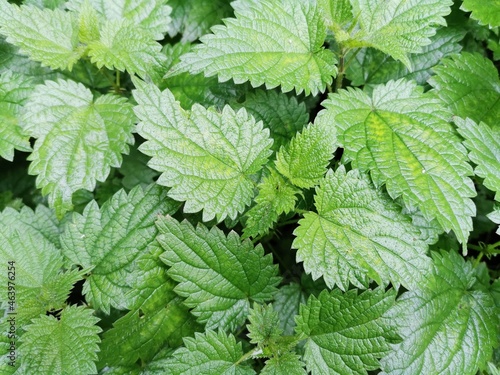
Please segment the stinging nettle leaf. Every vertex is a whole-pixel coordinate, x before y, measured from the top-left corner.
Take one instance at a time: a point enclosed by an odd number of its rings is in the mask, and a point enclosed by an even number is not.
[[[72,194],[79,189],[93,190],[97,181],[104,181],[108,175],[111,167],[118,167],[121,162],[121,154],[128,151],[128,144],[133,143],[132,131],[135,119],[131,104],[124,98],[109,94],[101,96],[94,100],[91,91],[76,82],[60,80],[56,82],[48,81],[43,85],[38,85],[26,104],[21,124],[27,134],[37,138],[33,153],[28,157],[32,162],[28,173],[37,175],[37,186],[42,188],[42,194],[49,194],[49,202],[59,217],[72,208]]]
[[[384,375],[413,374],[432,375],[436,374],[447,375],[465,374],[472,375],[477,373],[478,368],[483,368],[492,355],[492,347],[497,345],[498,319],[498,312],[491,294],[482,290],[482,286],[478,284],[472,264],[466,261],[454,251],[445,253],[434,254],[434,270],[418,289],[404,293],[398,300],[394,308],[385,316],[398,326],[398,332],[403,338],[402,342],[394,346],[388,356],[381,360]]]
[[[134,188],[128,195],[122,190],[117,193],[99,209],[95,200],[88,204],[82,215],[74,214],[72,222],[68,223],[61,239],[64,256],[73,263],[86,268],[92,268],[91,274],[85,282],[83,289],[87,302],[109,314],[111,306],[120,309],[128,308],[133,303],[133,299],[127,293],[132,288],[132,284],[139,272],[136,260],[154,240],[157,234],[157,230],[154,223],[159,214],[172,214],[178,209],[178,204],[167,198],[165,190],[157,185],[152,185],[144,191],[139,187]]]
[[[250,309],[251,301],[262,303],[271,300],[281,279],[277,275],[277,268],[272,262],[272,257],[264,254],[262,246],[254,247],[248,239],[242,242],[234,231],[227,236],[215,226],[210,231],[201,224],[194,228],[186,220],[181,223],[170,217],[162,217],[156,223],[161,234],[156,238],[166,251],[160,257],[170,268],[167,274],[180,284],[174,290],[180,295],[186,298],[185,304],[189,307],[200,323],[206,323],[207,329],[234,329],[243,323],[247,317]]]
[[[6,36],[8,42],[13,44],[20,48],[21,52],[27,54],[30,58],[54,69],[70,69],[78,61],[84,52],[85,48],[79,45],[78,34],[78,21],[75,14],[59,10],[41,9],[34,6],[20,6],[10,4],[5,0],[0,0],[0,34]]]
[[[493,0],[494,1],[476,0],[463,0],[462,4],[460,9],[466,12],[472,12],[470,16],[473,19],[477,20],[484,25],[488,25],[492,28],[500,25],[500,2]]]
[[[302,92],[316,94],[323,91],[337,73],[336,62],[333,53],[323,47],[326,36],[326,30],[317,7],[313,3],[296,0],[284,2],[264,1],[236,8],[235,14],[236,18],[228,18],[224,20],[225,26],[219,25],[212,27],[213,34],[207,34],[200,39],[202,44],[196,46],[193,51],[181,57],[181,62],[170,74],[175,74],[181,71],[196,73],[204,72],[206,76],[218,75],[219,81],[223,82],[232,79],[237,83],[248,81],[255,87],[265,84],[268,89],[280,86],[284,93],[295,89],[297,93]]]
[[[477,165],[474,171],[477,176],[484,178],[484,186],[495,192],[495,200],[500,201],[500,127],[491,127],[483,123],[476,124],[473,120],[467,119],[462,119],[457,117],[453,120],[458,127],[458,131],[465,139],[464,144],[470,152],[468,158]]]
[[[196,333],[194,338],[188,337],[183,339],[185,347],[178,349],[174,352],[173,357],[165,359],[163,373],[169,375],[213,375],[217,374],[224,375],[252,375],[256,373],[250,366],[238,361],[243,357],[243,352],[241,343],[237,343],[235,337],[231,334],[227,335],[221,331],[217,332],[208,329],[204,334]]]
[[[275,356],[267,360],[264,367],[260,373],[262,375],[307,375],[307,374],[304,368],[305,364],[300,360],[300,356],[290,352],[288,352],[279,356]]]
[[[443,103],[452,111],[453,115],[464,118],[470,118],[476,122],[482,121],[492,126],[497,124],[500,117],[500,81],[498,72],[492,61],[478,54],[464,53],[443,59],[440,64],[433,68],[435,75],[429,79],[429,83],[433,86],[436,93]]]
[[[7,71],[0,75],[0,156],[12,162],[14,155],[14,149],[25,151],[31,151],[31,147],[29,143],[29,137],[25,134],[19,124],[19,120],[22,112],[22,108],[33,89],[33,81],[28,77]]]
[[[138,133],[147,140],[138,149],[152,158],[148,166],[163,173],[156,182],[162,185],[172,187],[169,191],[169,196],[179,201],[186,201],[183,212],[197,212],[203,209],[203,220],[207,221],[216,217],[219,222],[228,216],[233,219],[244,210],[254,196],[254,183],[250,176],[260,171],[271,153],[270,147],[272,143],[267,129],[263,129],[261,121],[257,123],[244,109],[235,112],[227,105],[220,112],[213,108],[207,109],[195,103],[189,112],[183,110],[168,89],[162,92],[153,85],[135,79],[136,88],[133,95],[138,104],[134,109],[141,122],[137,126]]]
[[[380,288],[373,290],[367,290],[360,294],[354,289],[342,294],[337,288],[331,292],[323,291],[318,297],[310,296],[306,305],[301,306],[299,315],[296,319],[297,324],[296,331],[301,336],[306,338],[305,351],[303,357],[307,370],[314,374],[342,375],[346,374],[367,375],[369,370],[377,370],[380,366],[378,359],[390,352],[390,343],[397,341],[398,337],[394,325],[384,316],[390,308],[394,306],[396,291],[392,289],[386,292]]]
[[[371,97],[357,89],[350,89],[330,96],[323,104],[327,110],[321,111],[317,122],[324,122],[331,126],[336,126],[339,143],[345,147],[344,157],[353,161],[354,166],[363,170],[369,170],[373,181],[378,186],[385,183],[389,195],[394,199],[401,196],[405,204],[411,207],[418,207],[428,221],[436,218],[445,231],[453,230],[459,241],[465,246],[472,227],[472,218],[475,214],[475,206],[470,198],[476,195],[473,183],[467,176],[473,174],[464,148],[449,121],[452,115],[430,94],[426,94],[412,81],[398,80],[374,87]]]
[[[396,285],[402,284],[409,289],[417,287],[419,282],[426,277],[431,264],[430,258],[426,256],[427,245],[419,238],[419,234],[408,219],[400,213],[400,208],[372,187],[367,177],[360,174],[357,169],[346,173],[344,166],[335,171],[329,170],[325,178],[316,189],[315,204],[317,212],[307,212],[293,233],[297,236],[292,246],[297,249],[297,261],[304,262],[305,271],[316,279],[322,276],[329,287],[336,285],[347,291],[350,282],[360,288],[366,288],[369,277],[383,286],[391,282]]]
[[[68,306],[61,311],[59,320],[52,316],[41,316],[33,320],[31,324],[25,326],[26,331],[23,335],[19,350],[23,355],[22,369],[28,374],[97,374],[95,362],[99,349],[98,344],[100,340],[98,334],[102,329],[95,324],[100,320],[93,315],[93,310],[80,306]]]

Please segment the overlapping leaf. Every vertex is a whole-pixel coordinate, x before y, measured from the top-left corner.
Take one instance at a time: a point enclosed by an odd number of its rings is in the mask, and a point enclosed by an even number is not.
[[[305,375],[307,374],[304,368],[305,364],[300,360],[300,356],[290,352],[285,353],[285,354],[271,358],[272,359],[267,360],[264,367],[260,373],[262,375]]]
[[[22,108],[33,88],[33,84],[30,78],[7,71],[0,75],[0,156],[12,162],[14,155],[14,149],[25,151],[30,151],[29,137],[23,133],[22,129],[19,125],[19,119],[22,112]]]
[[[471,18],[478,20],[482,24],[487,24],[492,27],[500,26],[500,3],[494,0],[493,1],[475,0],[463,0],[461,7],[461,9],[467,12],[471,12]]]
[[[464,118],[470,118],[477,122],[483,121],[491,126],[496,125],[500,116],[500,82],[498,72],[492,61],[478,54],[473,54],[465,52],[458,55],[443,59],[439,65],[433,68],[435,75],[429,79],[429,83],[435,88],[435,92],[446,106],[448,106],[454,115]]]
[[[411,64],[408,54],[421,52],[421,47],[431,43],[430,37],[436,33],[436,26],[446,25],[443,17],[450,13],[450,6],[454,3],[450,0],[425,0],[417,1],[395,0],[351,0],[351,10],[345,0],[336,5],[330,5],[335,12],[328,17],[332,22],[337,42],[348,48],[373,47],[402,62],[410,70]],[[355,22],[356,27],[352,26],[351,22]],[[345,27],[340,29],[339,24]]]
[[[497,229],[496,233],[500,235],[500,207],[496,207],[492,213],[488,214],[488,218],[495,223],[499,225],[498,229]]]
[[[438,64],[442,58],[460,52],[461,48],[459,41],[463,38],[465,33],[463,31],[446,28],[442,28],[437,31],[435,35],[430,38],[431,44],[424,46],[420,53],[409,54],[410,68],[406,67],[401,61],[396,61],[381,51],[371,48],[365,48],[359,51],[350,65],[347,70],[347,78],[350,79],[353,86],[372,85],[386,83],[390,80],[396,80],[401,78],[414,79],[420,85],[424,85],[432,73],[431,68]]]
[[[259,192],[255,199],[256,205],[249,210],[245,215],[247,219],[245,224],[244,233],[244,237],[254,237],[262,234],[266,234],[278,219],[279,215],[283,213],[288,213],[294,209],[297,198],[296,194],[300,193],[300,190],[286,182],[284,178],[278,174],[275,170],[271,170],[270,174],[258,185]]]
[[[169,375],[212,375],[216,374],[227,375],[252,375],[256,373],[248,364],[238,362],[243,355],[241,343],[237,343],[233,335],[227,335],[220,331],[218,333],[210,330],[203,334],[196,333],[194,338],[189,337],[184,339],[185,347],[175,351],[172,358],[166,360],[163,373]]]
[[[295,325],[294,316],[299,314],[299,308],[301,304],[305,304],[306,302],[307,295],[303,292],[300,284],[293,282],[280,288],[274,297],[273,305],[274,309],[278,312],[280,320],[279,324],[285,335],[292,335]]]
[[[134,110],[141,121],[138,125],[138,133],[147,140],[139,149],[152,158],[148,165],[162,173],[158,180],[159,184],[170,186],[169,196],[180,201],[186,201],[183,212],[195,212],[203,210],[203,220],[208,221],[215,217],[220,221],[227,216],[233,218],[249,204],[254,194],[254,184],[250,177],[259,171],[271,153],[270,146],[269,132],[265,129],[243,110],[236,112],[226,105],[220,113],[213,108],[207,109],[199,105],[193,105],[191,112],[184,111],[168,89],[162,92],[154,86],[135,80],[137,90],[133,92],[138,105]]]
[[[212,30],[213,34],[207,34],[200,39],[202,43],[194,48],[192,52],[181,57],[181,63],[174,71],[188,71],[192,73],[204,72],[206,76],[218,75],[219,81],[223,82],[232,78],[237,84],[248,81],[255,87],[265,84],[268,89],[281,85],[282,91],[286,92],[295,89],[297,93],[303,92],[315,94],[324,90],[336,73],[334,53],[322,47],[326,37],[326,30],[317,7],[313,3],[296,0],[285,2],[277,2],[266,0],[236,9],[234,19],[225,19],[225,26],[214,26]]]
[[[222,19],[232,15],[232,10],[229,0],[214,0],[216,1],[196,0],[187,1],[181,0],[169,0],[168,4],[173,8],[172,17],[172,21],[169,26],[169,33],[170,37],[174,37],[179,34],[182,34],[181,39],[181,43],[192,42],[208,32],[213,25],[221,23]]]
[[[465,138],[464,144],[470,152],[469,157],[477,166],[475,169],[475,174],[485,179],[483,183],[488,189],[496,192],[495,199],[500,202],[500,127],[491,127],[483,123],[476,124],[473,120],[468,119],[464,120],[456,117],[454,121],[457,124],[459,133]]]
[[[276,168],[282,175],[289,179],[292,184],[302,188],[309,188],[317,185],[324,175],[330,160],[337,147],[335,130],[330,124],[320,123],[311,124],[293,138],[288,145],[282,147],[276,156]]]
[[[78,22],[75,14],[59,10],[41,9],[34,6],[20,6],[10,4],[5,0],[0,0],[0,34],[7,36],[7,41],[19,47],[22,52],[27,54],[30,58],[54,69],[70,69],[79,60],[85,49],[79,46],[78,33]]]
[[[387,191],[394,199],[401,196],[407,205],[418,207],[427,220],[437,219],[444,230],[448,231],[452,229],[461,243],[465,244],[472,226],[471,218],[475,213],[475,207],[470,198],[476,194],[472,182],[467,176],[472,175],[472,169],[467,162],[466,151],[449,122],[451,115],[431,94],[423,94],[420,88],[410,81],[398,80],[374,88],[371,97],[359,90],[351,89],[329,97],[323,104],[328,109],[320,113],[318,122],[324,122],[330,126],[337,126],[339,143],[345,147],[344,157],[353,161],[354,165],[363,170],[369,170],[375,185],[386,184]]]
[[[498,316],[494,301],[490,293],[483,291],[481,286],[477,283],[473,267],[455,252],[434,255],[434,272],[415,290],[404,293],[398,300],[397,304],[387,315],[398,327],[398,331],[404,340],[399,344],[394,346],[390,354],[381,360],[384,375],[409,374],[419,374],[426,375],[437,374],[448,375],[463,374],[472,375],[477,373],[478,367],[484,367],[487,360],[491,358],[492,348],[497,342]]]
[[[186,220],[181,223],[170,217],[163,217],[156,222],[160,232],[157,239],[165,250],[160,258],[170,267],[168,275],[180,284],[174,290],[186,299],[185,303],[198,318],[199,323],[206,323],[207,328],[233,329],[244,322],[249,312],[251,301],[262,303],[272,298],[280,279],[277,275],[277,268],[273,265],[271,256],[264,256],[263,248],[259,245],[255,248],[249,240],[241,241],[236,233],[232,232],[227,236],[215,226],[210,231],[200,224],[195,230]]]
[[[73,221],[67,225],[66,230],[61,239],[64,255],[73,263],[93,270],[83,286],[83,292],[86,296],[86,300],[96,308],[109,313],[111,306],[121,309],[128,308],[135,302],[127,293],[132,287],[133,282],[137,276],[138,268],[136,260],[143,251],[153,242],[157,232],[154,222],[159,214],[173,214],[179,205],[166,197],[166,193],[162,188],[156,185],[152,185],[143,192],[142,188],[136,187],[128,195],[122,190],[117,193],[99,209],[95,200],[88,204],[82,215],[75,214]]]
[[[346,374],[367,375],[369,370],[375,370],[380,367],[378,359],[390,352],[390,343],[398,339],[395,328],[384,315],[394,304],[396,292],[392,289],[387,292],[379,288],[374,290],[368,290],[358,295],[354,289],[342,294],[337,288],[331,292],[323,291],[318,297],[312,296],[308,299],[307,305],[301,305],[300,314],[297,318],[297,333],[306,337],[305,352],[303,357],[308,371],[315,375],[324,374],[341,375]]]
[[[427,245],[419,239],[418,233],[407,218],[400,213],[400,209],[385,196],[371,186],[367,178],[356,170],[346,173],[344,168],[340,167],[336,172],[330,170],[316,191],[315,204],[317,212],[307,212],[299,222],[299,226],[295,231],[296,238],[292,246],[298,249],[297,260],[304,262],[304,267],[307,273],[311,273],[314,279],[322,276],[328,286],[333,287],[336,283],[342,290],[348,290],[349,282],[361,288],[366,287],[369,278],[374,279],[378,284],[386,285],[390,282],[397,285],[401,284],[410,289],[415,288],[421,280],[425,278],[431,263],[426,255]]]
[[[280,147],[285,145],[300,131],[308,124],[309,118],[304,101],[299,103],[295,97],[290,97],[276,91],[269,91],[257,90],[253,93],[248,93],[243,103],[232,103],[232,108],[244,108],[258,121],[263,121],[264,126],[269,128],[271,136],[274,142],[272,147],[274,151],[278,151]]]
[[[177,347],[182,344],[182,337],[191,336],[198,327],[193,317],[182,303],[182,299],[173,292],[175,284],[166,274],[166,266],[158,260],[158,256],[161,250],[159,249],[153,253],[143,255],[138,259],[139,269],[132,281],[133,289],[128,293],[137,295],[129,313],[116,321],[111,329],[104,333],[100,356],[101,364],[126,366],[135,364],[139,358],[145,362],[151,360],[158,350],[163,346]]]
[[[23,354],[22,371],[27,374],[97,374],[96,366],[94,362],[97,358],[99,338],[98,334],[102,329],[95,324],[100,320],[93,316],[93,310],[80,306],[67,306],[60,314],[60,319],[50,316],[42,316],[33,320],[32,324],[25,326],[26,332],[23,336],[22,345],[18,348]]]
[[[121,154],[128,151],[128,144],[133,142],[132,131],[135,119],[131,106],[126,99],[109,94],[101,96],[94,100],[91,91],[72,81],[60,81],[54,82],[48,81],[43,85],[38,85],[26,105],[21,124],[26,132],[37,139],[32,153],[28,159],[32,160],[29,172],[37,175],[37,186],[42,188],[42,194],[49,194],[49,202],[60,216],[72,208],[72,194],[79,189],[94,190],[96,180],[104,181],[109,173],[110,167],[118,167],[121,162]]]

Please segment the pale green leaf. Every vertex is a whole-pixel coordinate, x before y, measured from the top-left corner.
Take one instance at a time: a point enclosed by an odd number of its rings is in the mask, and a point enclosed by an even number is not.
[[[37,139],[32,153],[29,158],[32,162],[28,173],[37,175],[37,186],[41,188],[44,195],[49,194],[49,202],[55,209],[59,217],[72,208],[71,198],[73,193],[80,189],[94,190],[96,181],[104,181],[108,175],[111,167],[118,167],[121,162],[121,154],[128,151],[128,144],[133,142],[132,130],[135,118],[132,111],[132,107],[125,98],[115,96],[110,94],[101,96],[94,100],[91,91],[76,82],[60,80],[56,82],[48,81],[43,85],[38,85],[25,106],[25,111],[21,124],[26,132]]]
[[[431,43],[430,37],[436,33],[436,27],[440,25],[445,26],[446,22],[443,17],[450,13],[450,6],[454,3],[450,0],[422,0],[418,1],[396,0],[351,0],[352,10],[352,16],[358,27],[353,27],[348,23],[349,28],[342,33],[337,33],[335,36],[339,44],[349,47],[373,47],[402,62],[407,68],[411,69],[411,63],[408,57],[408,53],[420,53],[422,47]]]
[[[307,296],[302,289],[300,284],[293,282],[279,288],[278,292],[274,295],[273,307],[278,313],[280,320],[279,324],[285,335],[292,335],[294,331],[295,323],[294,319],[295,315],[298,315],[300,305],[306,303]]]
[[[170,23],[168,33],[172,38],[182,33],[180,41],[183,43],[192,42],[208,32],[213,25],[221,23],[222,19],[232,15],[232,10],[229,0],[214,0],[210,1],[202,0],[192,0],[188,1],[182,0],[169,0],[168,4],[173,8],[171,16],[173,21]]]
[[[341,166],[336,172],[330,170],[316,191],[315,202],[317,212],[307,212],[299,222],[299,227],[294,230],[296,237],[292,246],[297,249],[297,261],[304,262],[305,271],[316,279],[322,276],[329,287],[337,285],[344,290],[348,290],[349,282],[361,288],[366,287],[368,280],[372,279],[383,286],[391,282],[396,285],[402,284],[409,289],[415,288],[421,280],[426,277],[431,264],[430,258],[426,255],[427,245],[419,238],[419,234],[407,217],[401,214],[400,208],[387,197],[372,187],[367,177],[360,174],[358,170],[353,170],[347,173]]]
[[[0,280],[5,287],[5,291],[0,300],[3,308],[11,312],[16,312],[16,319],[20,327],[41,314],[62,308],[75,282],[83,278],[83,273],[75,270],[63,272],[63,263],[61,251],[47,238],[51,228],[51,223],[45,224],[43,220],[48,219],[45,211],[41,208],[34,212],[30,208],[25,208],[20,212],[7,208],[0,216],[0,262],[7,266],[9,262],[13,261],[15,280],[8,280],[8,272],[0,273]],[[15,303],[9,303],[8,293],[8,285],[14,286],[15,293]]]
[[[28,136],[24,134],[23,130],[18,123],[22,112],[22,108],[33,89],[33,81],[28,77],[7,71],[0,75],[0,156],[10,161],[14,159],[14,149],[25,151],[31,151],[31,149]]]
[[[406,205],[419,208],[428,221],[436,218],[445,231],[453,230],[460,242],[465,245],[472,226],[471,217],[475,215],[475,206],[470,198],[476,194],[472,181],[467,176],[473,174],[464,148],[449,121],[452,115],[430,94],[426,94],[412,81],[398,80],[374,87],[371,97],[357,89],[350,89],[331,96],[322,104],[328,109],[320,113],[318,122],[324,122],[329,126],[336,126],[339,143],[345,147],[344,157],[353,161],[354,166],[363,170],[369,170],[373,181],[378,186],[385,183],[389,195],[394,199],[401,196]]]
[[[443,232],[443,230],[438,222],[434,219],[430,221],[425,218],[421,211],[420,211],[415,207],[403,207],[402,212],[405,215],[411,217],[412,223],[415,228],[420,232],[420,239],[429,245],[435,244],[438,241],[439,237]]]
[[[329,29],[333,31],[334,34],[338,34],[342,33],[344,29],[348,29],[353,21],[352,7],[349,0],[317,0],[317,3],[326,24]]]
[[[500,2],[497,0],[463,0],[460,10],[461,9],[466,12],[472,12],[470,16],[473,19],[478,20],[481,24],[486,25],[493,27],[500,26]]]
[[[309,120],[309,116],[304,102],[298,102],[296,97],[283,94],[276,91],[271,91],[257,90],[247,94],[245,100],[241,103],[236,102],[231,104],[234,109],[244,108],[258,121],[263,121],[264,126],[269,128],[271,137],[274,141],[272,148],[277,151],[284,145],[308,124]]]
[[[251,176],[259,171],[271,153],[270,146],[269,131],[256,122],[244,109],[235,112],[227,105],[220,112],[213,108],[207,109],[195,103],[189,112],[183,110],[168,89],[162,92],[153,85],[134,80],[137,88],[133,93],[138,105],[134,110],[141,121],[137,127],[138,133],[147,140],[139,149],[152,158],[148,166],[163,173],[156,182],[170,187],[169,196],[180,201],[186,201],[183,212],[197,212],[203,209],[203,220],[208,221],[217,216],[217,220],[221,221],[228,216],[234,219],[250,202],[254,194],[254,185]]]
[[[309,188],[318,184],[326,172],[330,160],[337,147],[335,128],[329,124],[325,126],[322,124],[311,124],[293,138],[288,145],[282,146],[276,157],[276,168],[282,175],[289,179],[291,183],[301,188]]]
[[[270,173],[258,186],[259,192],[255,199],[256,205],[249,210],[245,215],[246,219],[244,231],[244,237],[254,237],[262,234],[266,234],[278,219],[279,215],[283,213],[288,213],[294,209],[297,199],[297,194],[300,193],[300,190],[291,185],[272,168]]]
[[[435,35],[430,38],[432,44],[422,47],[421,53],[409,54],[408,57],[410,64],[410,68],[406,67],[402,62],[395,60],[381,51],[371,48],[364,48],[357,53],[354,59],[348,67],[346,76],[351,82],[352,86],[368,85],[370,86],[402,78],[413,79],[420,85],[424,85],[432,73],[431,68],[438,64],[442,58],[460,52],[461,48],[459,42],[463,38],[465,33],[460,30],[456,30],[448,28],[440,28]]]
[[[79,59],[85,50],[79,46],[78,33],[78,20],[74,14],[60,10],[41,9],[34,6],[17,6],[9,3],[5,0],[0,0],[0,34],[6,36],[8,42],[20,48],[21,52],[27,54],[30,58],[54,69],[70,69]]]
[[[66,229],[61,239],[64,256],[73,263],[92,270],[83,287],[83,292],[86,296],[86,301],[94,307],[109,313],[111,306],[120,309],[128,308],[134,301],[126,293],[132,288],[132,284],[137,276],[138,268],[136,260],[154,240],[157,234],[157,230],[154,223],[159,214],[172,214],[178,209],[178,204],[167,198],[165,190],[156,185],[152,185],[143,192],[142,188],[136,187],[128,195],[122,190],[117,193],[99,209],[95,200],[88,204],[82,215],[75,214],[72,221],[66,225]]]
[[[163,35],[167,32],[171,20],[169,16],[171,12],[172,8],[165,4],[167,0],[116,0],[112,1],[92,0],[69,0],[66,5],[68,9],[80,12],[86,1],[97,11],[101,22],[110,21],[129,21],[130,24],[140,26],[137,30],[141,28],[152,34],[154,39],[159,40],[163,39]]]
[[[168,88],[179,102],[184,109],[190,109],[195,102],[206,107],[215,106],[221,109],[226,104],[231,100],[237,99],[247,91],[249,85],[237,85],[231,81],[219,83],[216,77],[205,77],[202,73],[194,75],[186,72],[159,81],[158,85],[161,90]],[[174,46],[166,45],[163,49],[163,53],[166,55],[167,59],[159,75],[162,78],[168,70],[180,61],[180,56],[191,51],[191,44],[176,43]]]
[[[493,211],[489,214],[487,216],[490,220],[499,225],[498,229],[497,229],[496,233],[500,235],[500,206],[499,208],[498,206],[494,208],[494,211]]]
[[[435,75],[429,79],[429,83],[434,87],[436,93],[445,105],[452,111],[453,115],[464,118],[468,117],[477,122],[482,121],[492,126],[497,124],[500,117],[500,82],[498,72],[492,61],[478,54],[473,54],[464,52],[459,55],[443,59],[439,65],[433,68]]]
[[[283,332],[279,325],[279,319],[278,312],[276,312],[271,304],[263,306],[255,303],[253,307],[250,311],[248,318],[250,324],[247,325],[248,333],[248,337],[251,343],[256,344],[261,347],[266,346],[270,341],[277,340]]]
[[[235,10],[235,18],[224,19],[225,26],[217,25],[212,28],[213,34],[207,34],[200,39],[202,43],[194,48],[192,52],[181,57],[181,64],[172,72],[187,71],[194,73],[204,72],[206,76],[218,75],[219,81],[223,82],[232,79],[237,83],[248,81],[255,87],[265,84],[268,89],[281,85],[282,91],[286,92],[295,89],[298,94],[303,91],[314,95],[325,90],[326,85],[330,83],[337,70],[333,53],[323,47],[326,36],[326,30],[317,7],[310,2],[295,0],[288,2],[275,2],[266,0]]]
[[[205,334],[196,333],[194,338],[184,338],[185,347],[175,351],[172,358],[165,361],[164,375],[252,375],[256,372],[247,364],[238,362],[243,355],[241,343],[237,343],[235,337],[231,334],[227,335],[222,332],[215,333],[214,331],[208,330]]]
[[[265,365],[260,374],[263,375],[307,375],[307,374],[304,368],[305,364],[300,360],[300,356],[290,352],[288,352],[280,356],[276,356],[266,361]]]
[[[474,270],[471,263],[467,262],[455,252],[443,253],[434,255],[434,270],[418,289],[404,293],[398,300],[397,304],[387,315],[398,327],[398,331],[404,341],[394,346],[390,354],[381,360],[384,375],[408,374],[437,375],[475,375],[479,367],[483,367],[491,357],[492,347],[497,344],[498,316],[494,301],[490,293],[481,290],[482,286],[477,284]]]
[[[79,39],[81,43],[87,44],[99,39],[100,38],[99,25],[99,17],[97,12],[92,6],[89,1],[85,1],[82,5],[79,11],[78,21],[79,23]]]
[[[382,289],[378,288],[374,290],[368,290],[360,294],[355,289],[342,294],[337,288],[331,292],[323,291],[318,297],[312,296],[308,298],[307,305],[301,305],[300,314],[296,319],[297,325],[296,330],[298,334],[306,337],[305,352],[303,357],[307,370],[316,375],[342,375],[346,374],[361,375],[367,375],[369,370],[375,370],[380,367],[378,359],[390,352],[390,343],[398,339],[395,328],[390,320],[384,317],[388,310],[394,306],[396,291],[392,289],[386,292]]]
[[[208,329],[218,328],[233,329],[242,324],[248,315],[252,301],[262,303],[271,300],[281,279],[277,275],[277,267],[273,264],[271,255],[264,256],[264,251],[261,245],[254,247],[248,239],[242,242],[234,231],[227,236],[216,227],[209,230],[200,223],[195,230],[186,220],[181,223],[170,217],[162,217],[157,222],[160,234],[157,238],[165,251],[160,258],[170,267],[168,275],[180,284],[174,290],[180,295],[186,298],[185,304],[192,309],[192,313],[197,316],[200,323],[205,323]]]
[[[132,24],[131,21],[107,21],[102,27],[100,31],[101,38],[88,44],[88,54],[91,58],[91,61],[100,68],[104,66],[110,69],[116,69],[120,71],[127,71],[130,73],[136,73],[142,77],[145,77],[153,73],[156,66],[160,64],[164,57],[161,53],[161,45],[155,41],[150,32],[145,29]]]
[[[102,331],[96,324],[99,319],[93,316],[93,310],[80,306],[67,306],[60,314],[60,319],[50,316],[41,316],[33,320],[32,324],[25,326],[26,332],[22,337],[22,343],[19,349],[23,354],[23,368],[26,374],[37,374],[41,375],[58,374],[97,374],[97,370],[94,362],[97,358],[99,338],[98,333]]]
[[[453,120],[458,127],[458,131],[465,139],[464,144],[469,151],[469,159],[477,165],[474,171],[477,176],[484,178],[484,186],[496,193],[495,199],[500,202],[500,127],[491,127],[483,123],[476,124],[473,120],[467,119],[464,120],[457,117]]]
[[[137,295],[130,311],[113,323],[113,327],[104,333],[101,347],[100,360],[101,364],[126,366],[135,364],[140,358],[144,363],[151,360],[160,348],[165,346],[176,347],[182,345],[182,337],[191,336],[198,327],[193,317],[182,303],[183,301],[173,290],[176,284],[167,276],[165,265],[159,261],[158,256],[161,250],[159,249],[153,253],[143,255],[138,259],[139,271],[135,273],[135,277],[132,281],[133,290],[128,292]]]
[[[22,4],[29,5],[33,5],[38,7],[41,9],[47,8],[50,9],[54,9],[58,8],[61,9],[65,9],[65,6],[66,0],[24,0]]]

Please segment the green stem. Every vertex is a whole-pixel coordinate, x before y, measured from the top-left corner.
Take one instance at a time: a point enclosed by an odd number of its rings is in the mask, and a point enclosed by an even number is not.
[[[475,269],[480,263],[482,258],[483,258],[484,254],[482,251],[475,260],[473,265]]]
[[[241,363],[247,360],[256,354],[260,349],[257,347],[256,347],[243,355],[234,365],[234,366],[238,366]]]
[[[345,75],[344,64],[344,55],[343,51],[342,51],[339,57],[338,72],[336,79],[335,86],[335,92],[337,92],[342,88],[343,80]]]
[[[468,244],[467,247],[471,249],[479,252],[482,253],[483,249],[481,246],[474,245],[472,244]]]

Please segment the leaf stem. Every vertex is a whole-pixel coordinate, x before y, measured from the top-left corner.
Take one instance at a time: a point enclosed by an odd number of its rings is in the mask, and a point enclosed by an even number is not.
[[[235,362],[234,366],[238,366],[241,363],[247,360],[256,354],[261,350],[257,347],[255,347],[255,348],[246,353],[236,362]]]

